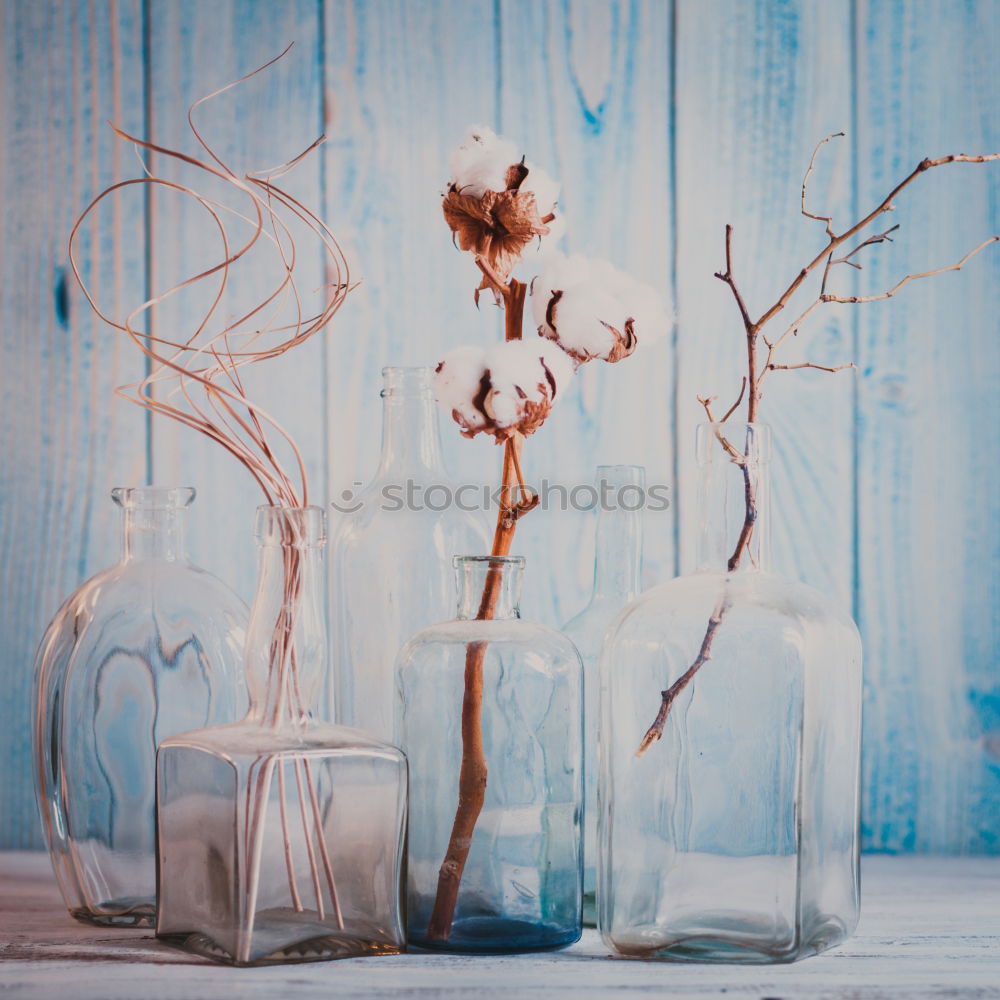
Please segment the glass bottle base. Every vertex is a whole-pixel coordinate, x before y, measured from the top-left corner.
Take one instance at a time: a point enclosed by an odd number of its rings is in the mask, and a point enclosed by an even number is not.
[[[254,937],[255,957],[251,960],[239,960],[230,950],[207,934],[200,932],[159,934],[158,939],[169,945],[220,963],[243,967],[326,961],[334,959],[402,954],[406,948],[380,940],[358,934],[356,927],[349,932],[330,928],[317,919],[312,934],[302,922],[303,915],[289,908],[278,908],[258,913]],[[292,943],[287,942],[288,932],[293,927],[306,935]],[[274,947],[268,950],[267,939],[270,935],[274,937]]]
[[[565,947],[578,941],[581,935],[580,929],[491,916],[477,916],[455,920],[448,938],[444,940],[430,940],[424,934],[411,932],[409,939],[410,944],[427,950],[481,954],[493,954],[553,950]]]
[[[151,928],[155,926],[156,918],[156,908],[154,902],[142,900],[123,900],[102,905],[102,911],[96,912],[85,907],[71,908],[69,912],[73,918],[83,923],[101,927],[136,928]]]
[[[678,962],[733,964],[781,964],[790,963],[816,955],[843,942],[851,933],[840,920],[831,919],[824,925],[813,928],[808,940],[796,941],[790,927],[785,933],[776,933],[772,925],[755,934],[752,925],[744,921],[740,930],[723,936],[716,929],[708,933],[693,926],[687,929],[654,927],[634,928],[626,935],[604,936],[605,942],[621,957]]]

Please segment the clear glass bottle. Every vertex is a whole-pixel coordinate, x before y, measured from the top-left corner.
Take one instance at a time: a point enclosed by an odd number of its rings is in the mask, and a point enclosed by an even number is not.
[[[186,510],[196,496],[193,488],[116,488],[111,495],[122,511],[122,560],[86,581],[62,606],[44,634],[35,663],[34,744],[38,804],[55,874],[70,913],[79,920],[104,925],[151,926],[155,916],[155,748],[160,740],[184,729],[237,719],[247,703],[240,665],[247,624],[247,607],[224,583],[188,562],[184,539]]]
[[[408,939],[422,947],[461,952],[511,952],[562,947],[577,940],[581,932],[582,870],[581,662],[571,642],[556,630],[521,620],[518,605],[524,560],[516,557],[462,557],[455,559],[459,588],[458,619],[421,630],[402,648],[398,661],[397,737],[410,762],[412,779],[408,855]],[[493,601],[483,601],[489,586]]]
[[[618,954],[640,957],[723,962],[788,962],[825,950],[850,936],[857,923],[859,906],[858,843],[861,647],[854,621],[818,591],[768,571],[770,430],[762,424],[726,424],[699,427],[701,571],[648,590],[622,613],[606,641],[601,663],[601,744],[598,919],[604,942]],[[739,538],[750,537],[737,568],[729,568]],[[653,742],[653,719],[663,720],[662,739]]]
[[[597,795],[598,699],[599,690],[598,667],[602,644],[608,628],[619,612],[641,592],[643,509],[645,498],[645,470],[642,466],[616,465],[597,467],[595,485],[599,497],[595,542],[594,592],[587,606],[563,627],[563,631],[573,642],[582,657],[584,674],[584,926],[594,926],[596,922]]]
[[[343,517],[333,541],[331,561],[331,617],[337,664],[335,707],[337,721],[391,741],[393,732],[395,658],[402,644],[419,629],[447,618],[453,603],[453,556],[489,549],[490,537],[483,512],[461,509],[455,498],[455,483],[449,478],[442,459],[437,406],[432,393],[430,368],[384,368],[382,454],[374,480],[357,496],[336,507],[341,511],[348,503],[352,509]],[[474,497],[469,495],[461,505],[471,507]]]
[[[258,512],[259,578],[246,647],[246,671],[251,707],[243,722],[178,735],[161,743],[158,754],[158,938],[226,964],[246,966],[397,953],[404,949],[401,885],[407,797],[406,759],[396,748],[354,730],[313,721],[311,712],[322,692],[328,654],[323,601],[325,514],[321,508],[260,507]]]

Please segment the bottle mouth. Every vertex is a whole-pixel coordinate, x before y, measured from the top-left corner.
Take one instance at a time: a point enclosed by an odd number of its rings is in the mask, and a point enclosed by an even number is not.
[[[262,546],[307,547],[321,547],[326,541],[326,511],[320,506],[295,507],[262,505],[257,508],[255,535],[258,544]]]
[[[161,510],[184,509],[192,504],[196,496],[196,491],[193,487],[163,486],[139,486],[137,487],[115,487],[111,492],[111,497],[117,505],[126,510]]]
[[[733,457],[727,444],[738,453],[747,457],[752,464],[759,465],[769,463],[772,457],[772,438],[770,425],[760,422],[728,421],[724,422],[703,422],[696,427],[696,458],[699,465],[706,465],[724,458],[730,461]]]
[[[409,397],[416,398],[433,398],[432,385],[433,370],[428,367],[387,366],[382,369],[383,387],[381,394],[382,398],[402,398]]]
[[[489,568],[512,567],[524,568],[525,558],[521,556],[481,556],[463,555],[453,557],[453,565],[457,569],[467,566],[481,566]]]

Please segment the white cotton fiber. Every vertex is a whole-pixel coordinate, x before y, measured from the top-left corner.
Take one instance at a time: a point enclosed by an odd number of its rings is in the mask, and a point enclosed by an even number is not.
[[[449,160],[451,183],[463,194],[481,198],[487,190],[503,191],[507,188],[506,179],[508,168],[522,160],[517,147],[510,141],[497,136],[491,129],[481,126],[471,126],[460,146],[451,153]]]
[[[534,194],[536,206],[541,217],[543,218],[553,213],[560,191],[560,184],[542,169],[531,163],[526,162],[525,165],[528,170],[528,174],[521,183],[519,191]]]
[[[659,296],[653,289],[618,270],[607,261],[574,256],[554,255],[547,259],[545,269],[532,283],[531,294],[533,316],[543,335],[556,340],[564,349],[580,357],[607,357],[616,344],[616,338],[609,326],[623,334],[627,320],[633,319],[633,331],[642,344],[648,344],[664,334],[669,325],[669,319]],[[555,292],[563,293],[553,301]]]
[[[529,401],[535,403],[552,402],[573,375],[573,362],[557,345],[533,339],[501,342],[487,352],[486,363],[490,373],[491,391],[488,408],[498,427],[510,427],[517,423],[524,414],[524,404]]]
[[[480,391],[481,381],[486,369],[486,350],[476,346],[462,346],[450,352],[437,366],[432,382],[435,396],[440,405],[455,416],[466,429],[473,430],[482,427],[486,421],[484,414],[473,403]]]

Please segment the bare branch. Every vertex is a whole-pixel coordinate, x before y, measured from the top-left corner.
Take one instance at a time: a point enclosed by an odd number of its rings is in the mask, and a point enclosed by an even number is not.
[[[782,371],[798,370],[808,368],[820,370],[825,372],[834,373],[849,369],[856,369],[856,364],[852,363],[831,367],[809,362],[805,362],[793,365],[775,364],[767,364],[767,370]]]
[[[738,398],[722,418],[720,422],[725,423],[736,410],[742,401],[747,387],[747,379],[744,375],[742,379],[741,389]]]
[[[832,240],[835,235],[832,228],[832,217],[824,217],[810,213],[806,208],[806,197],[808,181],[814,169],[817,156],[821,148],[828,142],[837,137],[843,137],[845,133],[840,132],[829,135],[818,143],[814,150],[802,182],[801,193],[801,214],[805,217],[825,223],[825,231]]]
[[[727,223],[725,232],[726,272],[715,272],[715,277],[729,285],[738,306],[746,330],[748,331],[754,326],[741,294],[735,283],[732,266],[732,239],[733,227]]]
[[[757,329],[761,328],[786,306],[791,298],[805,280],[828,255],[853,237],[878,217],[886,212],[893,210],[892,200],[921,174],[934,167],[950,163],[980,163],[1000,160],[1000,153],[972,156],[961,153],[935,159],[924,159],[900,182],[893,188],[877,207],[839,236],[832,237],[827,245],[805,266],[799,272],[779,298],[761,317],[754,325]]]
[[[908,275],[902,279],[894,286],[885,292],[868,296],[856,296],[846,297],[824,294],[821,298],[823,302],[849,303],[856,304],[883,300],[891,297],[909,282],[922,279],[936,275],[959,270],[973,257],[990,245],[1000,240],[1000,236],[995,236],[988,239],[965,255],[957,264],[951,266],[912,275]]]
[[[661,692],[661,705],[654,721],[645,734],[635,754],[636,757],[642,757],[651,746],[662,738],[664,727],[673,702],[704,664],[711,659],[711,648],[717,631],[730,607],[728,599],[725,595],[715,607],[709,620],[699,652],[695,660],[685,673],[665,690]]]
[[[883,232],[869,237],[844,256],[839,258],[833,259],[831,263],[835,265],[841,263],[850,263],[851,265],[860,269],[860,265],[852,262],[850,259],[867,246],[878,244],[885,242],[894,242],[891,238],[890,234],[900,229],[900,224],[896,224]]]

